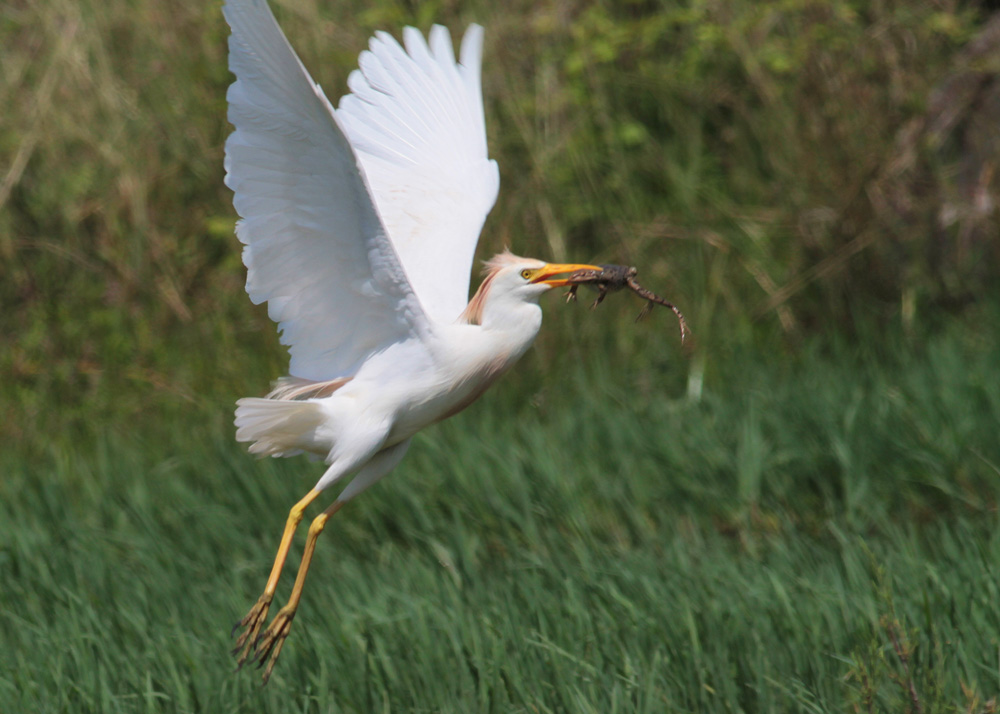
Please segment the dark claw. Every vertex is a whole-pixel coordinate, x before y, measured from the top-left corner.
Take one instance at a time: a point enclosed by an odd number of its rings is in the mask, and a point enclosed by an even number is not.
[[[232,652],[233,656],[237,657],[238,671],[244,665],[259,639],[258,634],[266,619],[273,596],[265,593],[258,600],[250,610],[234,627],[231,633],[232,638],[240,627],[245,628],[237,640],[236,645]]]
[[[265,632],[260,636],[254,644],[254,653],[250,661],[256,662],[258,670],[266,665],[262,678],[262,683],[266,685],[274,668],[281,650],[288,635],[296,610],[287,606],[280,610]]]

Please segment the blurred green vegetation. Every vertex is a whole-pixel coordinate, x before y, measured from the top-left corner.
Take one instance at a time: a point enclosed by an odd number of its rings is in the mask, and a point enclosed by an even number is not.
[[[503,190],[480,243],[483,258],[506,244],[525,255],[637,264],[644,282],[681,306],[692,320],[700,349],[692,362],[698,378],[731,342],[790,346],[827,329],[856,335],[859,322],[912,324],[917,316],[933,320],[978,299],[998,272],[996,139],[976,128],[996,117],[996,25],[985,10],[969,3],[746,2],[484,3],[303,2],[277,2],[279,19],[312,73],[335,98],[372,30],[441,21],[457,32],[474,19],[487,26],[484,89],[492,154],[501,164]],[[222,187],[227,30],[215,3],[53,0],[7,4],[0,14],[3,121],[0,125],[0,309],[1,435],[18,444],[86,418],[134,418],[153,402],[262,391],[285,362],[264,312],[246,304],[230,194]],[[572,338],[595,343],[606,330],[627,331],[596,319],[567,332],[551,314],[542,340],[561,348]],[[622,326],[635,306],[618,299],[608,310]],[[646,359],[620,345],[622,360]]]
[[[475,408],[421,435],[399,472],[350,507],[324,538],[299,620],[268,690],[229,672],[225,623],[242,615],[262,585],[286,512],[318,475],[306,460],[254,461],[231,439],[233,399],[263,392],[288,364],[264,310],[249,304],[223,172],[227,31],[216,3],[133,0],[16,0],[0,9],[0,605],[0,698],[19,711],[594,711],[916,711],[912,691],[924,711],[996,712],[1000,475],[998,160],[1000,156],[1000,20],[976,2],[648,2],[277,2],[277,17],[308,68],[334,98],[373,29],[485,24],[484,91],[491,154],[501,165],[501,194],[480,242],[480,258],[503,247],[538,257],[635,264],[643,283],[682,307],[695,333],[692,352],[683,352],[667,310],[636,326],[637,299],[613,295],[594,313],[550,297],[537,347]]]

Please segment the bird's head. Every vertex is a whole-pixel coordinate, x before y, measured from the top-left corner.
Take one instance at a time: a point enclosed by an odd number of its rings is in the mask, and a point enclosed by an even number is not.
[[[597,266],[582,264],[566,264],[548,263],[537,259],[520,257],[506,251],[485,262],[485,279],[461,316],[462,320],[471,324],[484,324],[484,311],[491,310],[514,312],[519,304],[537,304],[538,298],[550,289],[570,284],[568,275],[581,269],[600,270]]]

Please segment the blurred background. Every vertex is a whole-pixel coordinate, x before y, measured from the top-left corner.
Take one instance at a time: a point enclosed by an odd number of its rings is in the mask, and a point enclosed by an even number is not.
[[[685,351],[667,309],[635,324],[641,301],[616,293],[594,311],[548,296],[543,334],[519,366],[475,408],[426,435],[397,474],[362,499],[339,549],[367,557],[389,542],[401,559],[425,560],[428,579],[451,557],[460,581],[513,567],[514,549],[545,562],[567,542],[592,544],[594,558],[642,557],[651,574],[681,568],[668,554],[695,546],[735,568],[721,580],[752,576],[763,558],[784,558],[762,585],[761,603],[772,603],[810,565],[867,573],[844,588],[864,605],[778,662],[767,657],[792,636],[777,629],[756,642],[750,623],[711,664],[691,661],[690,681],[657,680],[657,666],[683,673],[664,612],[660,659],[637,675],[651,712],[666,700],[689,710],[818,707],[926,707],[936,700],[962,711],[987,711],[1000,686],[997,664],[996,510],[1000,489],[1000,282],[1000,10],[992,2],[766,0],[428,2],[277,0],[271,6],[304,63],[335,104],[372,31],[446,24],[456,39],[471,21],[486,26],[483,87],[491,156],[501,165],[501,193],[478,246],[480,260],[503,248],[549,260],[635,264],[641,282],[685,312],[695,339]],[[0,631],[9,648],[87,634],[86,618],[42,626],[54,603],[91,586],[89,573],[110,569],[86,604],[98,613],[116,596],[115,563],[143,562],[159,578],[217,577],[225,600],[174,616],[217,623],[220,637],[256,596],[287,509],[320,472],[303,460],[257,463],[231,442],[234,399],[263,393],[288,364],[264,309],[247,300],[230,192],[223,186],[228,33],[217,2],[129,0],[13,0],[0,9],[0,510],[0,579],[10,584]],[[0,669],[0,689],[58,708],[107,710],[103,697],[128,692],[154,709],[215,710],[214,679],[176,685],[134,646],[160,618],[153,604],[142,628],[120,632],[128,662],[149,664],[55,701],[40,658]],[[510,689],[476,678],[473,700],[583,712],[565,688]],[[365,685],[400,706],[436,710],[460,697],[389,678]],[[673,602],[728,597],[749,623],[761,614],[702,571],[690,571]],[[823,609],[802,593],[800,635]],[[223,636],[198,654],[225,671]],[[703,614],[702,630],[728,636],[727,618]],[[245,678],[221,675],[238,697],[257,697]],[[483,485],[498,474],[523,503]],[[723,695],[711,666],[723,681],[758,681]],[[81,654],[65,680],[79,682],[89,661]],[[679,636],[699,643],[701,635],[679,622]],[[593,711],[612,711],[598,686]],[[637,660],[659,649],[635,643]],[[152,700],[135,692],[156,681]]]
[[[796,350],[816,335],[836,333],[857,342],[866,330],[908,330],[977,313],[995,288],[1000,249],[997,239],[1000,18],[979,3],[792,2],[522,3],[500,11],[484,3],[280,3],[279,20],[314,76],[335,99],[374,29],[445,22],[458,35],[471,20],[487,25],[483,88],[491,153],[501,166],[503,192],[479,243],[481,259],[507,245],[517,252],[558,260],[621,262],[639,266],[641,279],[687,311],[698,342],[693,360],[672,359],[672,375],[703,369],[711,387],[713,365],[734,342]],[[3,256],[3,434],[16,442],[96,415],[131,416],[149,411],[149,405],[263,390],[285,361],[264,313],[246,300],[230,193],[222,184],[222,146],[230,129],[226,121],[226,28],[212,3],[54,2],[9,4],[3,14],[4,51],[0,202],[0,252]],[[575,338],[589,349],[610,331],[627,343],[608,357],[628,362],[645,338],[626,319],[637,307],[622,297],[566,333],[564,310],[553,299],[543,344],[556,351]],[[61,404],[58,416],[42,406],[52,398]]]

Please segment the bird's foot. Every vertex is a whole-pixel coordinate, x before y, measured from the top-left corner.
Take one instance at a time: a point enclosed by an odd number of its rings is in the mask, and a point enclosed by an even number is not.
[[[238,657],[237,661],[238,669],[242,667],[249,657],[258,639],[258,634],[267,617],[268,612],[274,594],[265,592],[245,616],[234,625],[231,636],[235,636],[237,631],[243,627],[243,631],[236,642],[236,646],[232,651],[233,655]]]
[[[278,613],[265,632],[254,642],[254,653],[252,659],[258,662],[258,668],[266,666],[262,676],[262,684],[267,683],[289,632],[297,609],[296,605],[285,605]]]

